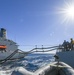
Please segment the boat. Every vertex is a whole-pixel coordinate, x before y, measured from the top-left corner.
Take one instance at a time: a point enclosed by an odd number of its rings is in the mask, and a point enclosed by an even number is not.
[[[65,50],[62,48],[60,49],[58,49],[56,53],[56,55],[60,58],[58,60],[63,62],[69,65],[74,68],[74,49],[69,49]],[[56,58],[55,60],[57,60]]]
[[[60,63],[54,62],[50,64],[49,64],[44,67],[43,67],[35,72],[33,75],[36,75],[34,74],[39,75],[74,75],[74,71],[73,68],[63,62],[58,62]]]
[[[7,35],[6,29],[2,28],[0,28],[0,61],[4,61],[18,59],[22,58],[28,53],[23,52],[22,50],[18,49],[18,47],[17,43],[9,39],[8,40],[6,35]]]
[[[60,63],[54,62],[52,63],[51,63],[41,68],[34,72],[31,72],[22,67],[18,67],[16,70],[16,72],[20,73],[22,75],[74,75],[74,69],[70,66],[63,62],[58,62]]]

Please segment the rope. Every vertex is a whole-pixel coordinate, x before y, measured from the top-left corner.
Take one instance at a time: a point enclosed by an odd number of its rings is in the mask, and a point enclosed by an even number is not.
[[[30,54],[36,52],[47,52],[52,51],[58,49],[63,49],[58,47],[60,46],[52,46],[54,47],[49,47],[43,48],[45,47],[40,48],[36,48],[38,47],[31,49],[33,50],[28,51],[27,54]],[[48,50],[43,50],[45,49],[50,49]],[[38,51],[38,49],[39,49],[39,50]],[[40,51],[41,50],[43,51]]]
[[[34,53],[34,52],[50,52],[50,51],[56,50],[56,49],[62,49],[62,48],[59,48],[59,46],[47,47],[45,48],[42,46],[42,48],[37,48],[37,47],[32,49],[33,49],[27,52],[22,51],[24,55],[25,54],[26,57],[28,54]],[[3,60],[2,60],[2,62],[0,61],[1,63],[0,64],[2,64],[4,63],[16,54],[18,50],[16,50],[10,55]],[[46,49],[45,51],[44,49]],[[21,51],[20,49],[19,51]],[[48,50],[47,49],[48,49]]]
[[[16,54],[18,50],[15,50],[15,51],[3,60],[2,59],[2,63],[1,61],[0,64],[2,64],[6,62],[7,61]]]

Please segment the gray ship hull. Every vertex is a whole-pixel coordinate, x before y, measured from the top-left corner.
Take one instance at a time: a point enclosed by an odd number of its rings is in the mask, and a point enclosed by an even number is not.
[[[20,53],[20,52],[18,52],[15,54],[13,55],[12,56],[11,55],[13,52],[3,52],[3,53],[0,52],[0,60],[5,60],[6,58],[8,58],[8,60],[20,59],[20,58],[24,58],[26,54],[25,53]],[[9,59],[8,57],[10,57]],[[10,56],[11,56],[11,57]]]

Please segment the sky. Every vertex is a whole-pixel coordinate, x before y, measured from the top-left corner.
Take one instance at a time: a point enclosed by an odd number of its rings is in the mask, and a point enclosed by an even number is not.
[[[65,8],[65,6],[68,2],[68,4],[72,1],[73,3],[73,0],[0,0],[0,28],[5,28],[7,31],[7,38],[12,40],[16,42],[18,42],[16,43],[22,47],[20,48],[27,48],[25,47],[26,45],[29,49],[30,46],[40,45],[38,46],[44,45],[53,46],[57,45],[62,44],[64,40],[70,41],[70,38],[74,38],[74,22],[73,24],[74,18],[71,23],[70,19],[66,19],[69,18],[65,16],[67,16],[69,15],[64,16],[66,15],[60,11],[62,11],[62,8]]]

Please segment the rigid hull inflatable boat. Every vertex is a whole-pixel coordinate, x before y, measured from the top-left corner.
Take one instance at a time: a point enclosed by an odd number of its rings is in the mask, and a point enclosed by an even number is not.
[[[27,70],[26,69],[21,67],[19,68],[17,68],[16,72],[18,72],[22,75],[74,75],[74,71],[73,68],[63,62],[58,62],[60,63],[56,62],[54,62],[52,63],[47,65],[41,68],[34,72],[31,72]]]

